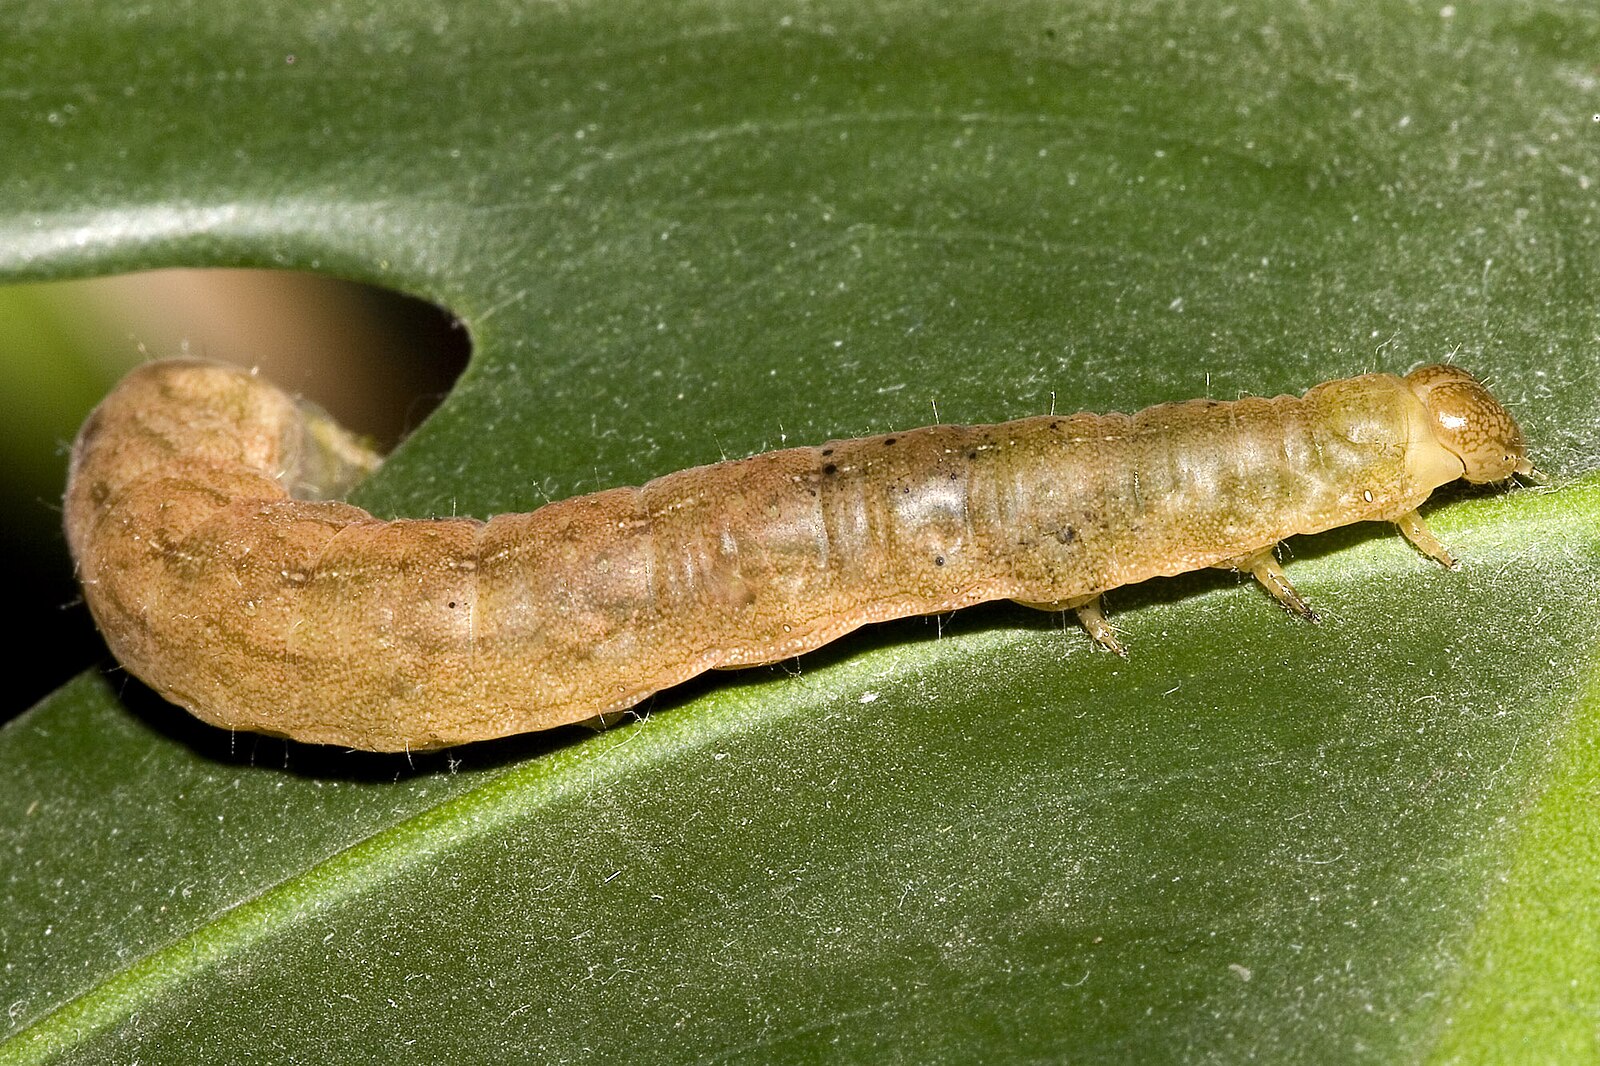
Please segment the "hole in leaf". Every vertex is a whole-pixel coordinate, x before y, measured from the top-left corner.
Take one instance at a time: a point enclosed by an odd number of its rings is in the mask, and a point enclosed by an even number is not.
[[[389,290],[302,272],[182,268],[78,281],[0,287],[0,394],[11,399],[0,438],[0,495],[8,514],[0,539],[7,560],[8,594],[22,621],[22,646],[14,646],[0,707],[3,723],[106,654],[79,595],[60,526],[60,504],[70,443],[91,407],[129,368],[152,359],[187,356],[258,367],[284,389],[312,398],[348,426],[389,448],[420,424],[448,392],[469,357],[469,336],[453,316],[438,306]]]

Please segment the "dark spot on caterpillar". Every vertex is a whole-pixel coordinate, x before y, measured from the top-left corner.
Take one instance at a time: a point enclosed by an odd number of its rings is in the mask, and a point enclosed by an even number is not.
[[[975,461],[978,457],[978,449],[970,449],[966,454],[966,458],[970,461]]]
[[[888,437],[883,440],[883,444],[886,446],[891,446],[895,444],[898,438],[892,437]]]
[[[940,555],[935,557],[934,561],[936,566],[944,566],[946,561],[944,556]]]
[[[1068,545],[1077,541],[1078,537],[1076,529],[1069,525],[1055,532],[1055,537],[1062,545]]]
[[[829,463],[823,467],[823,473],[828,476],[832,476],[838,473],[838,468],[836,464]]]
[[[457,607],[456,601],[449,601],[447,605],[448,609],[453,609]]]
[[[821,455],[825,457],[831,456],[834,452],[834,449],[832,447],[828,447],[821,450]]]

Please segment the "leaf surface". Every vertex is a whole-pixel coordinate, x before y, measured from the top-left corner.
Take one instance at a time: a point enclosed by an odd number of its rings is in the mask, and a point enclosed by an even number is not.
[[[420,293],[463,316],[477,350],[455,393],[358,494],[380,514],[492,514],[771,447],[924,424],[1284,391],[1454,355],[1510,401],[1555,483],[1549,490],[1443,492],[1425,514],[1466,567],[1446,574],[1383,529],[1357,528],[1291,542],[1290,572],[1325,618],[1305,627],[1222,571],[1144,584],[1110,600],[1131,659],[1100,655],[1058,618],[1003,604],[876,627],[784,667],[708,677],[657,697],[646,720],[594,736],[573,729],[408,760],[319,751],[205,729],[115,672],[82,676],[0,733],[0,1002],[8,1006],[2,1061],[323,1061],[1048,1059],[1402,1061],[1593,1055],[1597,1038],[1595,738],[1600,722],[1600,404],[1596,404],[1596,127],[1586,99],[1600,21],[1567,5],[1507,3],[1438,8],[1143,4],[494,4],[127,8],[88,0],[11,11],[0,77],[0,275],[21,281],[165,265],[269,265],[336,273]]]

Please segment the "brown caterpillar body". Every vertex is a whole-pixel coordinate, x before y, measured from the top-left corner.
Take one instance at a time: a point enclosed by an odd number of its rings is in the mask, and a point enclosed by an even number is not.
[[[1453,480],[1496,481],[1533,472],[1515,421],[1469,374],[1448,365],[1329,381],[1301,396],[1162,404],[1134,414],[1045,416],[988,426],[936,426],[723,462],[490,519],[379,520],[335,497],[380,461],[320,412],[245,371],[190,361],[150,363],[129,374],[89,418],[75,443],[65,507],[66,530],[90,607],[116,657],[165,697],[216,725],[372,750],[425,749],[552,727],[619,710],[709,668],[765,663],[807,652],[868,622],[945,611],[1001,597],[1052,609],[1075,608],[1097,641],[1121,651],[1097,606],[1100,593],[1125,584],[1214,565],[1249,570],[1289,609],[1314,618],[1271,556],[1280,539],[1364,520],[1391,520],[1426,553],[1454,565],[1415,513],[1434,488]]]

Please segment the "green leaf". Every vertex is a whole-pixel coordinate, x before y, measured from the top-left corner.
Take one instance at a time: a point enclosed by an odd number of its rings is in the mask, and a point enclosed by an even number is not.
[[[0,732],[0,1061],[922,1060],[1017,1059],[1491,1061],[1592,1059],[1600,1042],[1597,773],[1600,516],[1593,75],[1600,20],[1568,5],[1001,4],[516,4],[129,8],[86,0],[11,11],[0,72],[0,276],[30,280],[180,263],[281,265],[377,281],[440,301],[464,317],[478,346],[458,389],[359,495],[380,513],[494,513],[769,447],[912,425],[1277,391],[1453,355],[1514,402],[1552,489],[1441,493],[1427,519],[1467,565],[1444,573],[1385,530],[1357,528],[1292,542],[1291,573],[1325,618],[1306,627],[1221,571],[1148,583],[1112,597],[1130,660],[1099,654],[1055,617],[1004,604],[875,627],[783,667],[712,676],[659,696],[644,721],[597,735],[563,731],[407,760],[307,749],[203,728],[115,672],[83,676]]]

